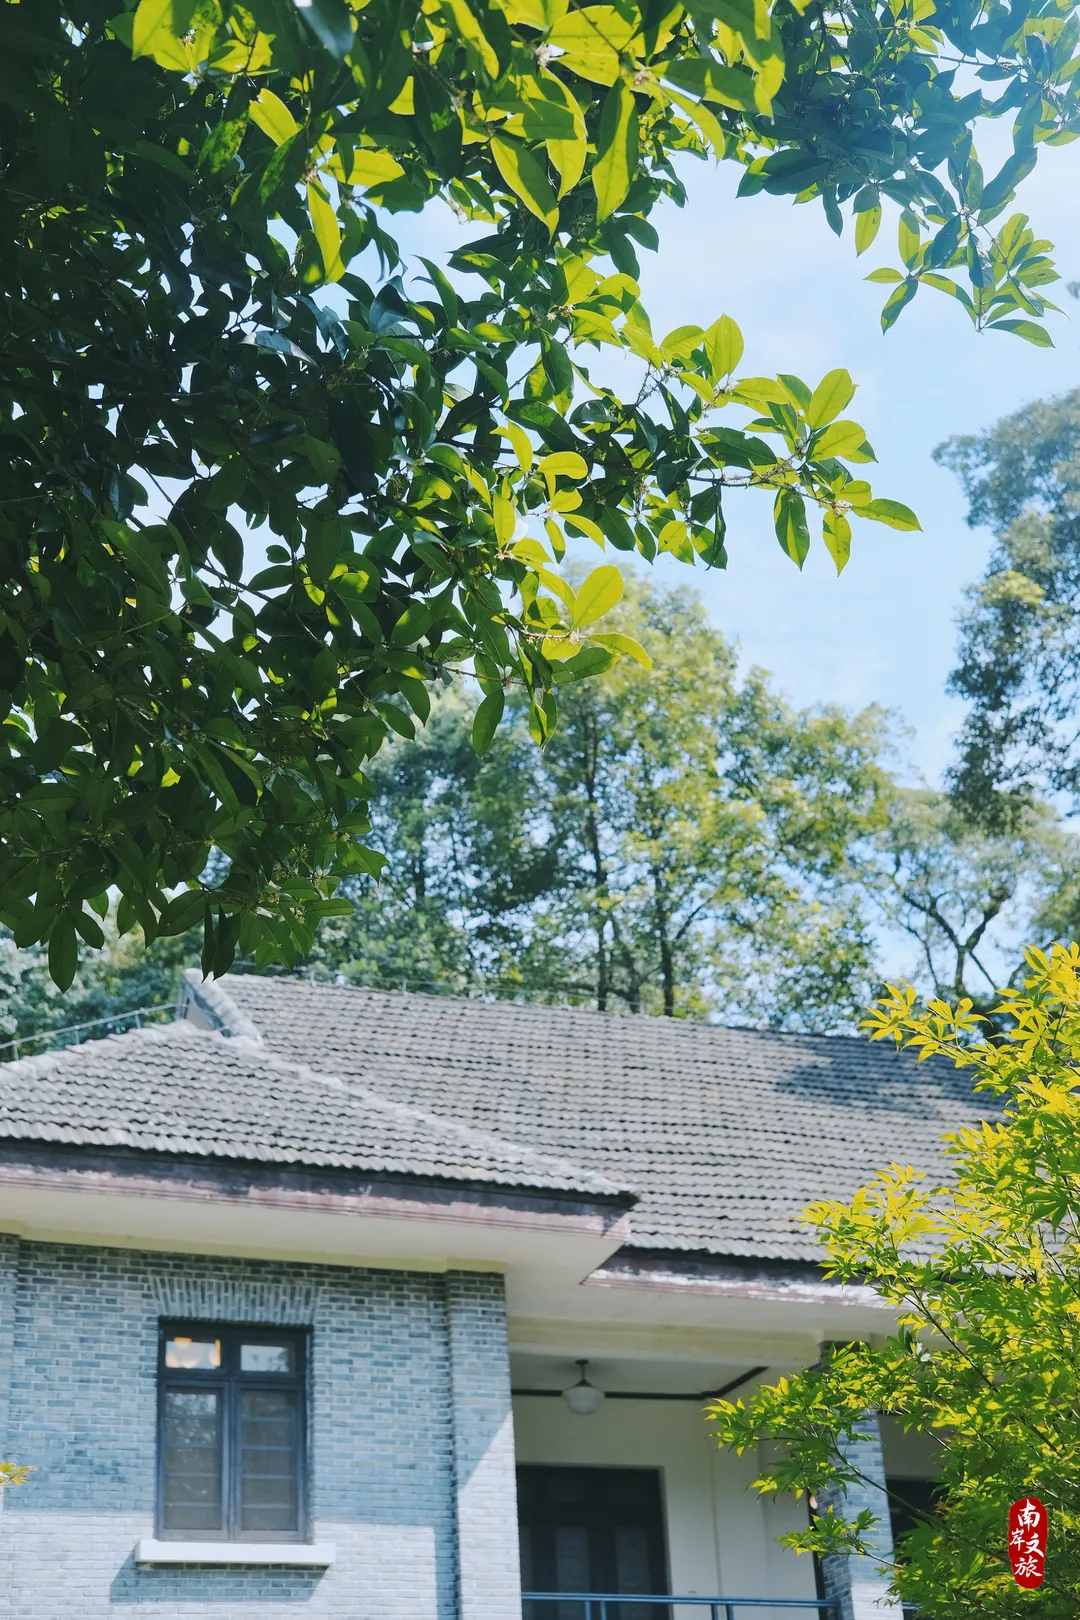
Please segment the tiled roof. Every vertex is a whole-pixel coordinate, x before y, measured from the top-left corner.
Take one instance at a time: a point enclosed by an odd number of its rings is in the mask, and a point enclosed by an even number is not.
[[[620,1016],[552,1007],[412,995],[254,976],[234,976],[204,985],[193,975],[190,988],[227,1028],[261,1038],[269,1050],[290,1062],[317,1056],[328,1071],[377,1093],[575,1162],[636,1189],[641,1197],[631,1214],[634,1247],[782,1260],[819,1259],[813,1236],[798,1223],[799,1211],[814,1198],[849,1196],[880,1168],[897,1160],[937,1174],[943,1167],[941,1133],[988,1116],[992,1106],[972,1095],[970,1077],[938,1061],[917,1066],[906,1054],[856,1038],[776,1034],[640,1016]]]
[[[596,1172],[489,1135],[483,1129],[438,1118],[422,1109],[312,1070],[300,1059],[282,1059],[256,1041],[198,1030],[192,1023],[176,1023],[114,1036],[0,1066],[0,1137],[41,1143],[130,1148],[163,1153],[328,1168],[605,1197],[618,1196],[622,1187]]]

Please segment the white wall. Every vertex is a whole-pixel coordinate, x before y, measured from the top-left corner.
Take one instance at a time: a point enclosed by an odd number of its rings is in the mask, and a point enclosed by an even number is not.
[[[691,1401],[607,1400],[594,1417],[575,1417],[560,1400],[523,1396],[514,1399],[515,1444],[518,1463],[652,1467],[661,1470],[672,1592],[688,1594],[777,1597],[814,1597],[813,1564],[775,1545],[775,1536],[806,1521],[805,1510],[788,1501],[763,1501],[747,1488],[758,1473],[756,1459],[719,1452],[709,1434],[701,1406]],[[736,1620],[780,1620],[786,1611],[748,1609],[737,1611]],[[817,1620],[815,1609],[787,1611],[787,1620]],[[677,1620],[689,1620],[704,1613],[689,1607],[676,1611]]]

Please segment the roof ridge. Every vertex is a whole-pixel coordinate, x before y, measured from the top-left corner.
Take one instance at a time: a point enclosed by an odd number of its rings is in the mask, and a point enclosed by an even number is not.
[[[733,1024],[616,1009],[604,1010],[546,1002],[441,994],[423,990],[407,991],[380,986],[333,982],[280,974],[229,972],[223,979],[237,985],[254,981],[260,984],[290,986],[308,990],[356,993],[395,1001],[404,1000],[429,1002],[437,1005],[557,1014],[584,1020],[616,1020],[621,1023],[643,1023],[671,1033],[687,1031],[744,1034],[776,1042],[836,1042],[859,1048],[866,1046],[866,1037],[856,1033],[780,1030],[744,1024]],[[254,1029],[258,1027],[240,1008],[219,979],[213,983],[213,999],[230,1010],[230,1017]],[[188,969],[184,976],[201,991],[210,981],[202,981],[199,969]],[[201,993],[193,999],[202,1000]]]
[[[204,1014],[209,1016],[221,1033],[234,1038],[247,1038],[259,1045],[265,1044],[257,1024],[246,1015],[233,999],[220,980],[204,975],[196,967],[184,970],[177,1006],[177,1022],[184,1022],[183,1015],[187,1004],[192,1001]],[[226,975],[233,979],[240,979],[243,975]],[[268,975],[257,976],[269,979]]]

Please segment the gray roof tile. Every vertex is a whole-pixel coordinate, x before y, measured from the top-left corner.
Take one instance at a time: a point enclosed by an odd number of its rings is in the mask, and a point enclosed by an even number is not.
[[[895,1161],[942,1173],[941,1133],[989,1116],[993,1106],[973,1096],[969,1076],[940,1062],[915,1065],[908,1055],[855,1038],[785,1035],[640,1016],[620,1016],[544,1006],[453,999],[240,975],[197,988],[225,1026],[260,1035],[269,1050],[292,1062],[318,1053],[319,1066],[377,1093],[572,1161],[640,1192],[631,1218],[633,1246],[781,1260],[812,1260],[821,1254],[797,1215],[811,1199],[849,1196],[883,1166]]]
[[[312,1070],[302,1058],[278,1056],[256,1039],[203,1032],[190,1023],[176,1023],[114,1036],[0,1066],[0,1138],[86,1146],[120,1146],[154,1152],[338,1169],[601,1197],[617,1197],[626,1185],[531,1148],[498,1139],[479,1127],[437,1117],[419,1107]],[[318,1043],[309,1032],[305,1058]]]

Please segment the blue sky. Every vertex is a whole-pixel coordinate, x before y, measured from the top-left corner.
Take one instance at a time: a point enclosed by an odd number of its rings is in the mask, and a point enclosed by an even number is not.
[[[689,202],[682,211],[666,204],[652,216],[662,239],[658,254],[642,253],[642,295],[657,333],[729,313],[746,335],[745,374],[796,372],[812,385],[833,366],[846,366],[860,387],[849,413],[865,425],[880,462],[867,470],[877,492],[913,505],[924,527],[918,535],[857,523],[851,561],[841,579],[819,543],[801,574],[781,552],[772,531],[770,498],[749,493],[727,504],[729,566],[725,573],[693,572],[715,622],[740,643],[744,662],[768,668],[794,703],[882,704],[900,713],[911,729],[910,768],[931,781],[939,779],[962,708],[943,692],[955,645],[955,618],[965,584],[979,577],[992,537],[967,528],[964,503],[954,479],[930,459],[934,446],[953,433],[976,433],[1029,400],[1080,385],[1080,306],[1061,291],[1064,316],[1053,318],[1054,350],[1038,349],[1004,334],[978,336],[953,300],[928,290],[920,294],[886,336],[878,320],[886,289],[864,281],[871,268],[897,261],[894,219],[885,218],[874,247],[857,260],[850,230],[838,241],[819,206],[763,196],[735,199],[741,169],[686,161]],[[1039,234],[1053,241],[1064,280],[1080,279],[1079,145],[1047,150],[1017,199]],[[403,248],[439,256],[476,231],[429,215],[394,221]],[[1007,130],[981,130],[979,145],[988,174],[1008,151]],[[689,578],[686,567],[667,558],[656,566],[673,581]]]
[[[962,709],[943,692],[955,646],[955,618],[965,584],[979,576],[992,540],[988,533],[967,528],[964,503],[954,478],[930,459],[934,446],[953,433],[976,433],[1031,399],[1080,385],[1080,305],[1061,291],[1064,316],[1051,319],[1056,348],[1041,350],[1008,335],[978,335],[952,299],[923,290],[886,336],[879,329],[884,289],[863,279],[877,265],[897,262],[894,224],[884,221],[876,244],[858,260],[850,233],[837,240],[817,206],[764,197],[735,200],[735,167],[695,168],[689,206],[657,218],[662,250],[643,265],[643,297],[658,331],[727,311],[745,331],[747,372],[794,371],[813,385],[830,366],[845,365],[860,385],[850,413],[866,426],[880,464],[868,470],[876,491],[913,505],[924,527],[918,535],[857,523],[851,562],[839,580],[823,547],[813,550],[801,575],[781,552],[772,534],[770,502],[752,494],[728,505],[730,566],[725,574],[697,576],[716,624],[740,640],[745,660],[770,668],[795,702],[881,703],[902,713],[911,728],[911,764],[933,781],[942,771]],[[1038,233],[1053,240],[1064,281],[1080,279],[1080,145],[1046,150],[1018,200]]]

